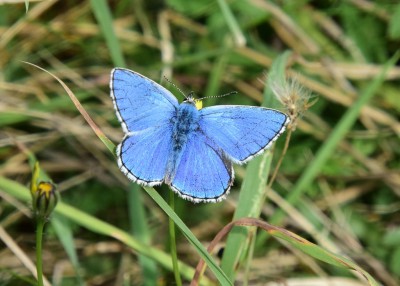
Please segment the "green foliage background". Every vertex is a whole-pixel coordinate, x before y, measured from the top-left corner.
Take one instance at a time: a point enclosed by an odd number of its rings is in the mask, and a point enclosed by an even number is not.
[[[264,190],[269,169],[258,175],[262,162],[269,162],[274,169],[284,146],[285,135],[280,138],[270,155],[259,157],[247,166],[236,166],[236,183],[226,201],[215,204],[195,204],[179,199],[174,200],[179,228],[189,228],[177,233],[178,257],[181,263],[180,272],[185,282],[190,280],[202,251],[193,239],[198,239],[205,247],[233,217],[249,216],[252,203],[260,207],[259,213],[253,215],[297,234],[332,252],[350,259],[384,285],[395,286],[400,284],[400,171],[400,123],[400,69],[398,62],[387,65],[400,47],[400,4],[386,0],[371,1],[361,0],[326,1],[209,0],[187,1],[180,0],[60,1],[24,1],[0,1],[0,241],[0,285],[35,285],[34,278],[10,245],[13,241],[30,259],[34,260],[34,223],[29,217],[27,185],[31,175],[29,151],[34,154],[44,170],[58,186],[63,202],[47,226],[44,247],[44,274],[55,285],[175,285],[169,254],[168,216],[175,215],[166,210],[156,192],[132,186],[119,170],[114,157],[82,117],[62,86],[50,75],[21,61],[26,61],[42,67],[64,81],[97,125],[115,145],[123,136],[109,96],[109,73],[114,66],[126,67],[164,84],[182,101],[183,96],[162,79],[165,75],[187,93],[193,89],[198,97],[218,95],[235,90],[240,94],[203,101],[206,106],[217,104],[275,105],[265,78],[265,73],[273,72],[296,79],[318,99],[299,121],[274,185],[253,203],[251,191]],[[273,239],[273,234],[251,229],[234,228],[225,251],[213,255],[215,267],[219,265],[230,280],[251,285],[284,285],[275,281],[286,281],[290,285],[301,279],[307,286],[316,281],[322,285],[336,281],[337,285],[365,285],[366,280],[333,265],[322,263],[299,251],[303,247]],[[210,284],[215,278],[215,272],[207,271],[201,283]],[[157,187],[157,192],[168,201],[168,187]],[[240,245],[241,252],[230,245]]]

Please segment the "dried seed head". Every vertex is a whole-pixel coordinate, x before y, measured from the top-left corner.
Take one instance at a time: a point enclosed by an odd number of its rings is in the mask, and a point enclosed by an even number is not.
[[[276,81],[271,84],[271,89],[274,94],[279,101],[284,105],[291,120],[290,127],[294,130],[297,125],[297,121],[305,112],[305,111],[315,103],[314,99],[311,103],[310,100],[314,97],[309,90],[304,87],[298,82],[296,78],[290,78],[280,82]]]

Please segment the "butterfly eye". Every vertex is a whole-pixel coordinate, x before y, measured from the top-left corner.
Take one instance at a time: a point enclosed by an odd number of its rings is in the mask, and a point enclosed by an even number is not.
[[[202,109],[203,105],[202,104],[202,100],[195,100],[195,105],[197,109],[198,110]]]

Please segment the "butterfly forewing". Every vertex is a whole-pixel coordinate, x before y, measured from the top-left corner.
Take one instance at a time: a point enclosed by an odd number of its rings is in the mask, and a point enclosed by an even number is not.
[[[284,130],[285,126],[288,122],[288,117],[283,113],[276,110],[259,107],[245,106],[212,106],[200,110],[200,129],[212,140],[236,163],[244,163],[270,146]]]
[[[167,90],[153,81],[139,74],[126,69],[117,68],[112,71],[110,84],[111,94],[118,117],[126,134],[127,132],[143,130],[149,127],[159,126],[165,124],[169,124],[169,120],[175,115],[176,109],[179,105],[177,99]]]

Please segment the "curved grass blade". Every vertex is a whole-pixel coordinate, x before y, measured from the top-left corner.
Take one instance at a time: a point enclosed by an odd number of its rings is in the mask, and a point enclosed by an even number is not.
[[[79,101],[73,93],[63,81],[56,76],[50,72],[32,63],[27,62],[23,61],[25,63],[35,67],[47,73],[57,80],[62,86],[69,96],[78,110],[82,115],[88,123],[98,137],[113,154],[116,152],[114,152],[115,146],[111,140],[109,140],[99,127],[98,127],[80,103]]]
[[[277,227],[255,218],[242,218],[226,225],[216,236],[210,244],[208,248],[208,252],[212,252],[216,245],[218,245],[225,236],[232,230],[234,226],[255,226],[264,230],[277,239],[281,239],[287,242],[297,249],[319,260],[338,267],[354,270],[361,274],[368,282],[372,286],[379,286],[378,282],[367,272],[355,263],[349,259],[326,250],[295,234],[285,229]],[[197,285],[201,275],[204,271],[204,262],[200,261],[196,268],[196,273],[191,285],[193,286]]]

